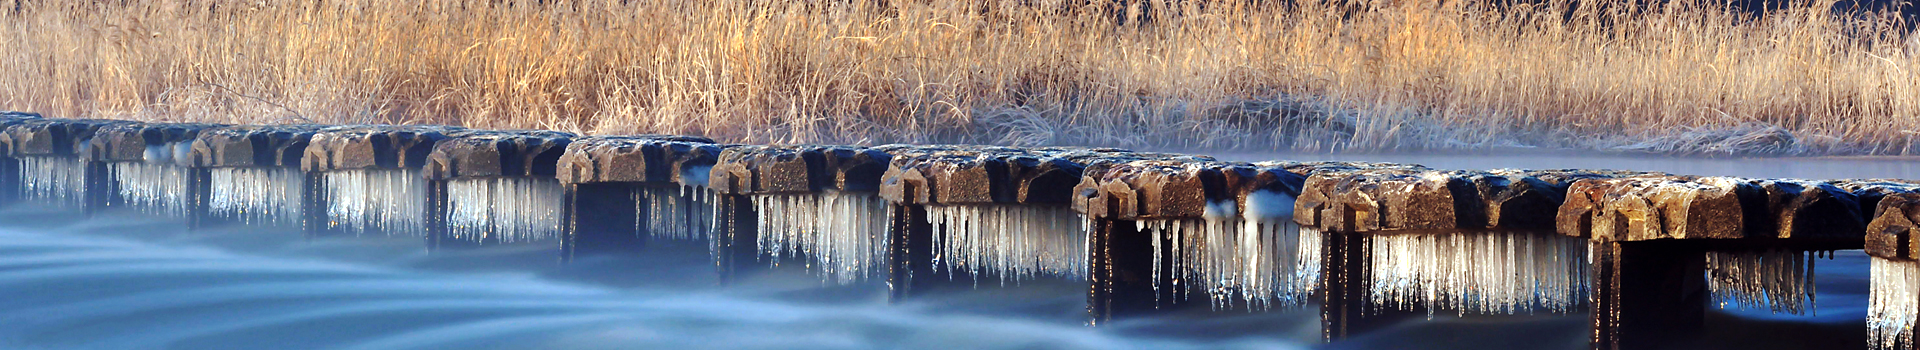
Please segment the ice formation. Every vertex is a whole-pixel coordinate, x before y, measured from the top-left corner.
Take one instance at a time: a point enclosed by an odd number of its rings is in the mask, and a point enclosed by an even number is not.
[[[151,213],[176,216],[184,216],[191,205],[190,191],[192,187],[191,169],[167,163],[141,162],[117,162],[108,164],[108,170],[118,190],[120,197],[133,207]]]
[[[996,205],[930,205],[926,207],[930,221],[934,226],[931,242],[939,263],[951,270],[965,271],[975,276],[998,275],[1002,283],[1027,279],[1042,275],[1072,279],[1084,279],[1086,270],[1086,231],[1082,226],[1080,216],[1064,206]]]
[[[272,167],[211,168],[211,192],[209,198],[209,210],[216,215],[238,219],[251,224],[298,225],[302,216],[307,175],[298,168]]]
[[[27,198],[47,201],[57,205],[78,206],[82,200],[85,188],[85,164],[79,158],[35,156],[20,158],[22,191]]]
[[[1296,306],[1305,303],[1320,279],[1323,238],[1319,231],[1301,227],[1291,219],[1293,196],[1270,192],[1257,192],[1248,196],[1244,210],[1232,201],[1214,201],[1209,203],[1202,219],[1141,220],[1137,222],[1141,230],[1150,233],[1155,245],[1153,280],[1173,279],[1177,294],[1187,298],[1194,292],[1202,292],[1217,307],[1231,305],[1237,298],[1253,308],[1269,308],[1275,306]],[[1162,271],[1162,266],[1170,266],[1173,271]]]
[[[1461,314],[1515,314],[1541,311],[1563,313],[1576,311],[1588,294],[1588,244],[1586,240],[1547,233],[1497,231],[1429,234],[1372,235],[1367,238],[1370,242],[1371,302],[1376,307],[1406,309],[1425,306],[1430,314],[1439,309],[1449,309]]]
[[[1724,309],[1730,305],[1745,308],[1765,308],[1777,313],[1801,314],[1814,309],[1815,281],[1813,273],[1815,255],[1800,251],[1780,250],[1734,252],[1709,251],[1706,256],[1706,264],[1709,290],[1715,303]]]
[[[649,186],[634,193],[639,212],[646,213],[644,228],[650,238],[678,240],[706,240],[715,219],[715,193],[702,186],[687,186],[671,187]]]
[[[1877,349],[1908,349],[1915,346],[1914,330],[1916,317],[1920,317],[1920,264],[1913,261],[1896,261],[1873,257],[1871,263],[1870,292],[1868,318],[1870,347]]]
[[[804,256],[811,259],[810,265],[818,268],[823,276],[843,284],[858,281],[884,270],[890,240],[886,230],[888,222],[886,201],[870,193],[828,191],[808,194],[769,194],[748,196],[760,218],[758,225],[758,245],[761,252],[778,258]]]
[[[417,170],[389,169],[358,169],[323,173],[322,190],[327,199],[326,213],[330,227],[343,228],[356,234],[381,233],[392,236],[424,236],[427,201],[427,183]]]
[[[561,225],[564,202],[564,191],[557,180],[516,177],[457,179],[449,181],[447,185],[448,222],[451,234],[455,239],[479,242],[497,241],[503,243],[541,240],[555,238]]]

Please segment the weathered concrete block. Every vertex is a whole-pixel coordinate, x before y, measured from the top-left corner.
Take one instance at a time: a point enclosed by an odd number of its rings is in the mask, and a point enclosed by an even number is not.
[[[302,169],[309,171],[331,171],[380,168],[387,169],[416,169],[424,166],[435,145],[439,142],[466,133],[467,129],[449,126],[417,125],[354,125],[324,128],[312,136],[301,163]]]
[[[12,154],[11,145],[5,140],[8,138],[6,130],[16,125],[32,120],[41,119],[40,115],[31,113],[6,111],[8,112],[0,112],[0,156],[9,156]]]
[[[199,133],[192,144],[188,157],[176,160],[180,165],[195,167],[299,167],[306,148],[312,136],[327,126],[320,125],[254,125],[250,126],[235,126],[205,130]]]
[[[1749,238],[1810,239],[1859,239],[1867,224],[1856,196],[1851,192],[1828,183],[1802,180],[1785,180],[1765,179],[1748,181],[1758,192],[1743,194],[1742,204]]]
[[[738,146],[724,149],[709,174],[708,186],[724,194],[810,193],[828,190],[870,192],[879,190],[881,178],[893,156],[882,149],[845,146],[796,145],[792,146]],[[896,151],[900,148],[886,148]]]
[[[188,156],[191,150],[191,145],[201,132],[228,126],[220,124],[185,123],[126,123],[106,126],[99,128],[89,142],[85,158],[91,161],[110,162],[141,162],[174,163],[176,158]]]
[[[1743,194],[1758,193],[1759,188],[1748,180],[1734,178],[1654,175],[1611,179],[1588,179],[1576,181],[1569,187],[1566,202],[1561,205],[1556,218],[1559,233],[1590,238],[1596,241],[1634,241],[1660,239],[1719,239],[1742,238],[1746,236],[1746,214],[1741,205]]]
[[[706,173],[716,161],[722,145],[714,145],[712,140],[699,137],[663,135],[634,135],[630,136],[601,136],[581,138],[568,145],[559,162],[558,179],[564,183],[643,182],[675,183],[684,177],[699,177],[701,187],[706,185]]]
[[[1290,171],[1282,165],[1232,162],[1180,160],[1139,160],[1108,165],[1098,176],[1084,176],[1077,186],[1074,208],[1091,217],[1128,220],[1153,219],[1255,217],[1290,216],[1294,200],[1306,178]]]
[[[1920,256],[1920,240],[1915,240],[1914,235],[1920,232],[1920,193],[1905,192],[1888,195],[1878,201],[1874,219],[1868,225],[1865,230],[1865,250],[1869,255],[1887,259],[1910,261]]]
[[[1337,232],[1408,231],[1439,231],[1485,229],[1552,229],[1556,220],[1555,208],[1565,201],[1568,179],[1609,178],[1620,174],[1605,171],[1549,170],[1439,171],[1403,166],[1390,166],[1378,169],[1322,171],[1307,179],[1295,209],[1297,223]]]
[[[1212,160],[1212,158],[1173,154],[1132,152],[1120,149],[1055,147],[1026,149],[985,146],[924,146],[899,150],[883,177],[880,191],[883,198],[897,203],[918,204],[986,204],[990,203],[1059,204],[1074,203],[1077,209],[1085,210],[1083,191],[1077,187],[1085,176],[1100,176],[1112,165],[1139,160],[1166,159]]]
[[[570,133],[551,131],[490,131],[470,130],[457,137],[437,142],[427,159],[423,175],[430,180],[442,180],[471,177],[495,177],[499,176],[520,177],[553,178],[557,173],[557,163],[566,148],[576,136]]]
[[[28,156],[84,156],[87,144],[97,130],[107,126],[136,123],[129,121],[89,119],[48,119],[19,117],[0,134],[0,148],[4,148],[8,154],[15,157]]]

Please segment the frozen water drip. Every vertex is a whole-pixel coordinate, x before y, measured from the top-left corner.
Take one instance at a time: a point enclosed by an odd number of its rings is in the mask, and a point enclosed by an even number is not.
[[[251,167],[211,168],[211,192],[209,198],[209,210],[216,215],[237,219],[249,224],[296,225],[300,222],[305,197],[306,173],[296,168],[272,167],[255,168]]]
[[[449,232],[454,239],[484,243],[493,240],[506,243],[551,239],[556,237],[561,226],[565,192],[557,180],[516,177],[452,179],[447,183]]]
[[[391,236],[423,236],[425,231],[425,221],[427,202],[427,184],[418,170],[404,169],[358,169],[323,173],[323,193],[326,197],[326,211],[329,227],[346,229],[356,234],[381,233]]]
[[[648,234],[649,238],[693,241],[707,239],[712,228],[715,212],[715,194],[703,186],[680,186],[676,187],[646,186],[642,190],[634,192],[637,210],[646,214],[644,223],[636,223]]]
[[[33,156],[20,158],[21,175],[21,183],[23,194],[26,198],[43,201],[62,206],[78,207],[83,199],[86,181],[86,165],[81,159],[73,157]]]
[[[1706,254],[1707,285],[1714,302],[1722,308],[1730,306],[1757,309],[1768,309],[1776,313],[1803,314],[1814,309],[1815,283],[1813,258],[1818,255],[1800,251],[1778,250],[1729,252],[1711,251]]]
[[[132,206],[149,213],[173,216],[185,216],[191,204],[192,169],[164,163],[128,162],[108,163],[108,171],[111,175],[120,196]]]
[[[1425,234],[1374,235],[1366,237],[1370,242],[1371,304],[1378,308],[1390,307],[1405,310],[1426,306],[1430,315],[1438,309],[1451,309],[1460,314],[1514,314],[1538,312],[1564,313],[1577,311],[1588,295],[1588,242],[1582,239],[1543,233],[1498,231]]]
[[[887,231],[887,203],[872,193],[827,191],[819,193],[797,194],[765,194],[748,196],[760,218],[758,225],[758,246],[761,253],[775,257],[775,264],[781,256],[794,257],[803,256],[811,258],[810,267],[816,267],[823,277],[842,284],[849,284],[883,271],[890,240]]]
[[[1875,349],[1908,349],[1915,346],[1914,328],[1916,323],[1916,317],[1920,317],[1920,262],[1890,260],[1872,256],[1871,267],[1868,323],[1869,331],[1869,346]]]
[[[939,264],[945,266],[951,271],[964,271],[974,276],[998,275],[1002,283],[1044,276],[1072,279],[1084,279],[1087,268],[1086,233],[1079,215],[1066,206],[994,205],[930,205],[926,207],[934,231],[930,240]]]
[[[1322,239],[1319,231],[1301,227],[1290,220],[1276,217],[1259,218],[1215,217],[1205,219],[1143,220],[1137,222],[1143,232],[1150,232],[1155,245],[1153,278],[1157,281],[1171,278],[1177,295],[1189,300],[1196,291],[1208,297],[1216,308],[1230,306],[1238,299],[1254,309],[1297,306],[1306,303],[1319,280]],[[1170,266],[1172,271],[1162,271],[1162,266]]]

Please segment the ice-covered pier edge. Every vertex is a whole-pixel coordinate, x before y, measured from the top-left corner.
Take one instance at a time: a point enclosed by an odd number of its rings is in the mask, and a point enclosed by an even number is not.
[[[427,183],[426,193],[429,213],[426,219],[428,250],[465,246],[554,240],[562,230],[563,191],[556,177],[557,162],[576,134],[548,131],[492,131],[468,130],[453,138],[437,142],[428,156],[422,174]]]
[[[1920,261],[1920,241],[1913,236],[1920,233],[1920,194],[1909,191],[1888,191],[1895,192],[1879,200],[1873,211],[1874,215],[1868,227],[1865,248],[1872,260],[1868,322],[1870,346],[1876,349],[1920,349],[1920,339],[1915,338],[1916,319],[1920,319]]]
[[[713,195],[707,190],[708,176],[722,150],[731,145],[718,145],[706,138],[657,135],[599,136],[576,139],[566,147],[558,161],[557,176],[564,189],[561,261],[570,261],[578,255],[592,253],[635,254],[650,239],[706,240],[714,223]]]

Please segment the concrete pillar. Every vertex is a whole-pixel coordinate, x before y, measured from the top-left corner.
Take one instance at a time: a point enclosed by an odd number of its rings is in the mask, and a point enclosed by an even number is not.
[[[758,264],[757,231],[758,216],[750,200],[746,195],[726,194],[720,197],[716,213],[720,218],[721,226],[714,231],[710,240],[715,264],[723,285],[734,283],[739,278],[751,272],[765,267]]]
[[[1679,336],[1694,334],[1702,328],[1709,298],[1705,283],[1705,258],[1701,242],[1686,240],[1625,241],[1593,242],[1591,315],[1592,343],[1594,349],[1641,349],[1658,347]]]
[[[1331,342],[1345,339],[1388,327],[1408,318],[1421,314],[1426,310],[1403,310],[1380,307],[1371,304],[1372,281],[1370,261],[1371,243],[1364,234],[1331,232],[1323,234],[1322,276],[1320,299],[1322,317],[1323,341]]]
[[[889,302],[898,302],[913,294],[916,288],[931,282],[940,272],[933,265],[932,240],[933,228],[924,205],[914,204],[890,204],[889,227],[888,226],[889,242],[887,281],[889,288]]]
[[[307,239],[339,235],[343,233],[336,228],[328,214],[327,209],[332,199],[326,194],[324,172],[305,171],[306,179],[303,191],[302,216],[300,224]]]
[[[1152,237],[1137,229],[1135,220],[1096,219],[1089,237],[1089,288],[1088,309],[1091,325],[1099,325],[1110,321],[1116,317],[1145,313],[1176,302],[1170,273],[1163,273],[1158,280],[1153,275],[1155,250]],[[1162,272],[1172,272],[1165,268],[1172,261],[1162,261]]]
[[[21,170],[19,160],[5,155],[0,155],[0,206],[5,206],[18,202],[21,196]]]
[[[109,173],[107,163],[95,161],[82,161],[84,168],[84,188],[80,189],[81,193],[81,199],[80,203],[82,213],[90,217],[106,210],[114,204],[114,198],[117,193]]]
[[[200,229],[216,225],[220,220],[213,215],[210,207],[211,203],[210,199],[212,190],[211,172],[210,168],[194,167],[188,168],[189,176],[188,201],[186,211],[189,229]]]
[[[448,180],[428,180],[426,188],[427,202],[425,206],[425,235],[427,250],[431,252],[457,245],[452,237],[448,217]]]
[[[561,262],[570,262],[576,257],[591,254],[637,254],[646,244],[647,234],[643,220],[647,217],[646,208],[637,204],[643,184],[626,182],[566,184],[561,256]]]

